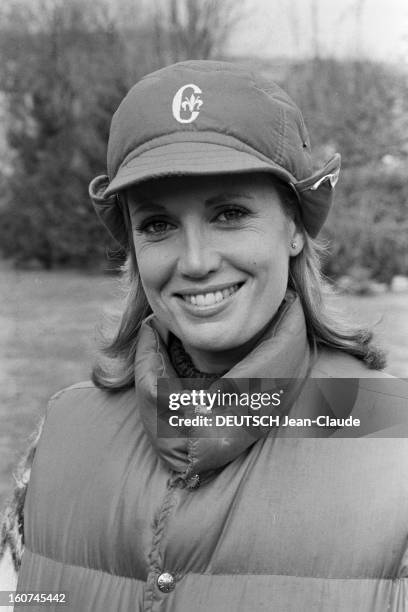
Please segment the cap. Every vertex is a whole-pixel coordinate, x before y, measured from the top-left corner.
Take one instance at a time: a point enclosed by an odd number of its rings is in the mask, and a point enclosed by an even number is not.
[[[147,180],[167,176],[259,172],[271,173],[292,187],[298,198],[301,218],[307,232],[313,237],[317,235],[325,221],[332,202],[334,189],[340,171],[340,155],[336,154],[320,171],[313,172],[309,137],[300,110],[286,93],[277,85],[237,64],[202,60],[183,62],[166,67],[144,77],[131,89],[119,106],[112,119],[107,154],[108,177],[98,177],[90,184],[90,193],[99,216],[117,240],[123,244],[125,227],[118,217],[121,213],[112,196],[131,186]]]

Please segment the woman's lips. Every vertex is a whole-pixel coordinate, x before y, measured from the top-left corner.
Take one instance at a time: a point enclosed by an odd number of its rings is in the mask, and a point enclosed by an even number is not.
[[[202,308],[210,307],[223,302],[229,298],[237,292],[244,283],[236,283],[225,287],[211,291],[207,291],[178,294],[178,295],[185,302],[193,307]]]

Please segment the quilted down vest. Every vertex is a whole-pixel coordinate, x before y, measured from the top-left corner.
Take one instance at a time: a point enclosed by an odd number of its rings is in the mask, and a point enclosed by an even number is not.
[[[65,592],[68,603],[63,610],[75,612],[246,612],[273,610],[277,612],[374,612],[408,610],[408,578],[406,546],[408,531],[408,480],[405,475],[408,456],[408,438],[392,437],[407,434],[407,385],[376,373],[377,379],[367,378],[368,372],[356,359],[333,352],[322,352],[312,368],[311,375],[325,380],[323,395],[338,401],[340,380],[331,377],[359,377],[353,415],[372,415],[363,432],[357,439],[341,437],[340,431],[320,437],[263,436],[250,441],[244,437],[225,445],[213,439],[158,438],[155,434],[154,406],[157,376],[173,375],[163,342],[151,318],[143,326],[138,345],[135,389],[111,394],[85,382],[58,393],[49,404],[45,425],[33,465],[25,507],[25,549],[18,585],[18,591]],[[303,315],[296,299],[278,325],[231,374],[238,377],[301,376],[309,359]],[[316,397],[300,396],[298,401],[314,410]],[[63,609],[57,604],[47,609]]]

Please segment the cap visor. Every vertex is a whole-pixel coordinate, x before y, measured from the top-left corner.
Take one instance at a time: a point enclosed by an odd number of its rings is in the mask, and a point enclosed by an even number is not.
[[[104,198],[130,186],[149,179],[169,176],[186,175],[201,175],[258,172],[271,172],[286,182],[296,182],[295,178],[285,169],[271,161],[256,156],[244,151],[221,145],[203,142],[178,142],[170,144],[162,145],[144,152],[122,165],[104,193]]]

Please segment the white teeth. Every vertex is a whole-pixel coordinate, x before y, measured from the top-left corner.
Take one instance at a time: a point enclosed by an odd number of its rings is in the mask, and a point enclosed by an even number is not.
[[[204,302],[205,306],[209,306],[215,303],[216,299],[215,298],[215,294],[213,293],[208,293],[204,295]]]
[[[206,306],[211,306],[222,301],[230,296],[238,290],[239,286],[240,285],[236,284],[222,290],[218,290],[215,292],[209,292],[204,294],[186,295],[182,296],[184,300],[193,305],[201,307]]]

